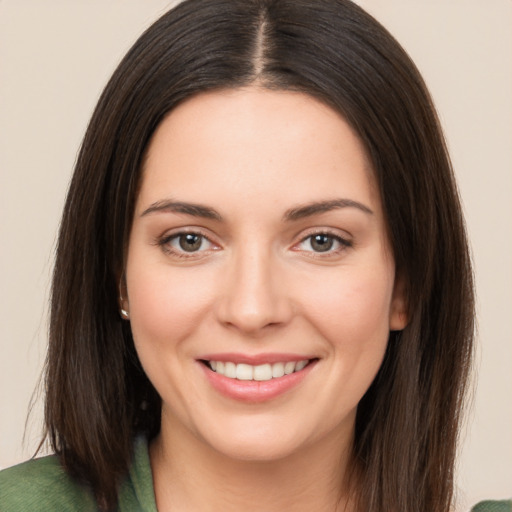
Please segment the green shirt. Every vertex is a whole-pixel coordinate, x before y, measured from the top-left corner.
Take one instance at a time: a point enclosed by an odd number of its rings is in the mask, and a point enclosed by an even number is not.
[[[504,500],[502,501],[485,501],[480,503],[473,508],[471,512],[512,512],[512,500]]]
[[[97,512],[98,508],[95,500],[90,490],[74,481],[63,469],[55,455],[31,460],[0,472],[0,512]],[[134,449],[134,459],[127,476],[121,486],[119,496],[118,512],[157,512],[154,494],[152,477],[146,439],[141,438],[136,441]]]
[[[97,512],[98,508],[90,490],[74,481],[63,469],[55,455],[32,460],[0,472],[0,512]],[[147,442],[144,438],[136,439],[134,450],[134,459],[127,476],[120,489],[119,497],[118,512],[157,512]],[[512,501],[485,501],[475,506],[471,512],[512,512]]]

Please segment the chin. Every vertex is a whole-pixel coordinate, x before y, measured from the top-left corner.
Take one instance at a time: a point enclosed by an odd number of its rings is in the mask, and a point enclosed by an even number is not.
[[[304,440],[290,429],[277,426],[274,422],[268,421],[260,424],[256,421],[251,421],[252,425],[230,427],[226,425],[220,425],[202,432],[198,432],[200,440],[215,452],[233,460],[249,462],[270,462],[280,460],[288,457],[299,450],[304,444]]]
[[[219,453],[225,457],[234,461],[258,463],[268,463],[275,462],[286,459],[298,451],[298,448],[279,442],[274,443],[267,441],[252,442],[249,440],[242,440],[236,443],[230,442],[229,444],[225,443],[216,446],[210,445]]]

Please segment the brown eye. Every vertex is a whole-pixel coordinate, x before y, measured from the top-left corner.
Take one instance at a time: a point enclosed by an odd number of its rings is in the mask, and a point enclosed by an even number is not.
[[[301,251],[312,254],[325,255],[325,257],[337,255],[346,249],[352,247],[353,243],[351,241],[334,234],[327,232],[318,232],[305,237],[296,247]]]
[[[193,233],[187,233],[179,235],[178,240],[179,245],[182,250],[186,252],[194,252],[200,249],[203,243],[203,238],[201,235]]]
[[[173,258],[191,258],[195,261],[207,255],[212,251],[216,251],[220,248],[210,240],[207,236],[195,231],[185,231],[163,236],[156,241],[156,245],[160,246],[163,252]]]
[[[310,244],[313,251],[318,252],[325,252],[331,250],[334,245],[335,241],[333,237],[326,234],[318,234],[310,237]]]

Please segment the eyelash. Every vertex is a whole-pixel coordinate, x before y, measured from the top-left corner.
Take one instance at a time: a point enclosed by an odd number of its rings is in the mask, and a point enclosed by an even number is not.
[[[293,247],[297,247],[309,240],[310,245],[315,237],[323,235],[340,245],[332,251],[330,247],[326,252],[310,250],[303,250],[307,253],[311,253],[310,256],[316,258],[328,258],[337,256],[345,250],[353,247],[353,242],[327,229],[324,229],[311,232],[302,238],[300,242]],[[298,251],[302,249],[294,249]]]
[[[293,246],[293,250],[307,253],[311,253],[311,257],[318,258],[327,258],[338,255],[345,250],[353,247],[353,242],[344,238],[339,235],[325,229],[309,233],[301,239],[299,243]],[[195,235],[201,238],[201,245],[205,240],[208,244],[215,245],[207,236],[200,231],[196,230],[182,231],[163,236],[155,240],[155,245],[160,246],[164,253],[183,259],[196,258],[200,255],[206,255],[211,251],[217,249],[211,249],[192,251],[188,252],[184,250],[177,250],[170,245],[171,241],[178,240],[182,237],[188,235]],[[314,237],[323,235],[340,245],[334,250],[329,249],[324,252],[311,250],[295,249],[310,239],[310,245]]]
[[[174,257],[185,259],[201,256],[205,253],[209,253],[212,249],[193,251],[188,252],[184,250],[177,250],[170,245],[173,240],[177,240],[187,235],[195,235],[201,238],[201,246],[204,241],[212,245],[216,245],[205,235],[198,230],[192,230],[188,231],[187,230],[167,235],[156,239],[155,243],[162,249],[164,253],[171,255]]]

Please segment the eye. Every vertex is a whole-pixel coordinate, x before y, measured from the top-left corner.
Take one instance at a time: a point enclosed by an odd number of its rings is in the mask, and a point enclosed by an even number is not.
[[[170,242],[173,247],[177,248],[176,245],[181,249],[186,252],[196,252],[200,250],[204,246],[202,245],[207,245],[207,241],[202,235],[195,233],[185,233],[173,237]]]
[[[352,246],[351,242],[337,235],[324,232],[312,234],[303,239],[298,245],[298,250],[317,253],[326,253],[330,254],[337,253],[348,247]]]
[[[163,251],[171,255],[184,258],[193,256],[196,254],[198,255],[217,248],[208,238],[200,233],[194,232],[181,232],[165,236],[158,240],[158,245],[162,247]]]
[[[326,252],[332,249],[335,243],[334,237],[324,234],[311,235],[313,236],[308,237],[309,243],[312,249],[316,252]]]

